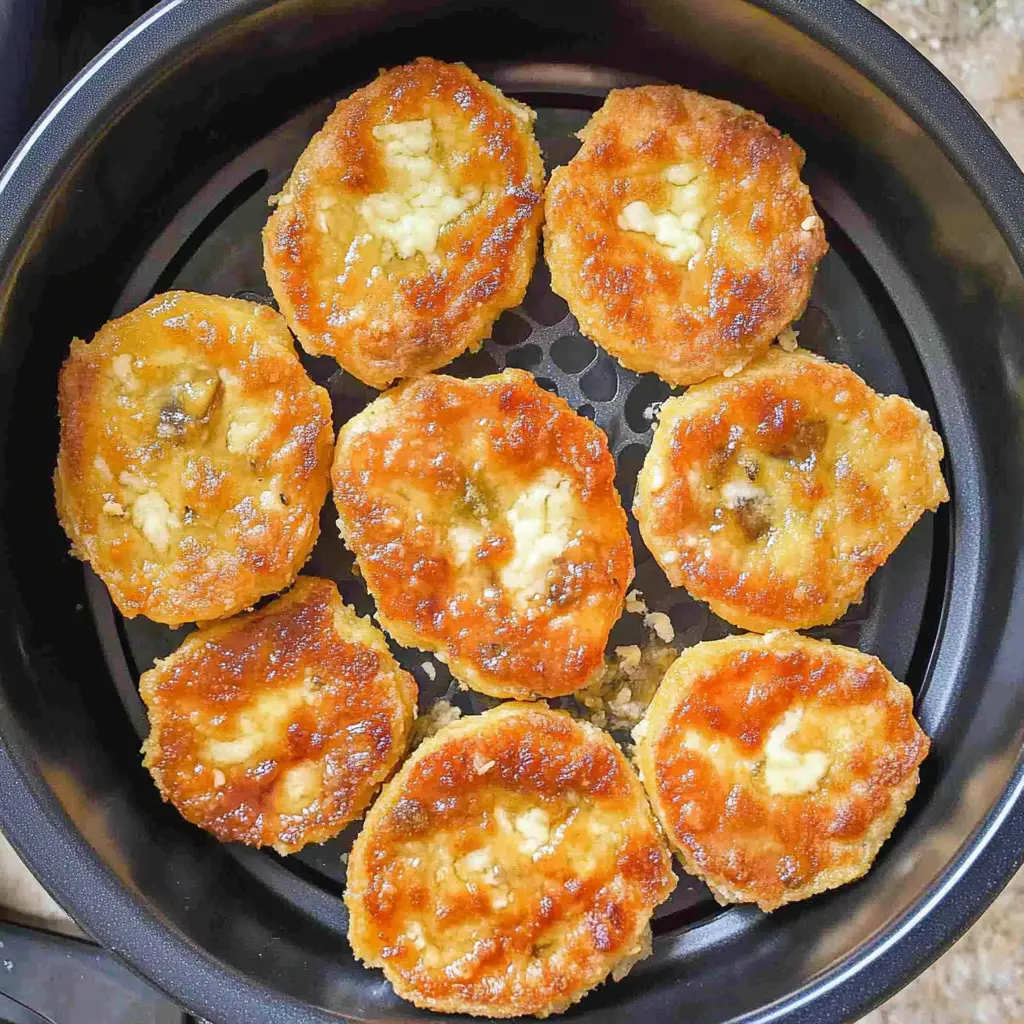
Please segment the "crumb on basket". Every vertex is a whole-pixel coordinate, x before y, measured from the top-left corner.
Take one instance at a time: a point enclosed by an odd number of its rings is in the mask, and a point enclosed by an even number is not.
[[[436,702],[423,714],[417,717],[413,725],[410,749],[413,749],[425,740],[434,735],[444,727],[459,719],[462,714],[461,710],[446,700],[442,700]]]
[[[668,615],[663,612],[656,612],[648,612],[644,617],[644,625],[654,633],[663,643],[670,644],[674,640],[675,634],[674,628]]]
[[[777,338],[777,342],[782,349],[788,352],[795,351],[798,347],[798,332],[790,325],[783,329]]]
[[[647,406],[643,412],[643,418],[648,422],[655,424],[660,414],[663,403],[662,401],[656,401]]]
[[[575,698],[582,711],[582,716],[598,727],[614,730],[631,730],[643,717],[647,708],[668,668],[678,655],[674,648],[657,640],[642,648],[636,645],[622,646],[615,648],[615,659],[607,658],[603,670],[595,681],[575,694]]]

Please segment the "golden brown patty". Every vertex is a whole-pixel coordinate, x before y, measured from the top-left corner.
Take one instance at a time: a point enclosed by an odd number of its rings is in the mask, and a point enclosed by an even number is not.
[[[901,816],[918,783],[918,767],[928,752],[929,741],[913,718],[912,695],[874,656],[785,632],[763,636],[744,635],[700,644],[684,652],[669,670],[643,722],[636,729],[638,766],[657,815],[688,871],[706,881],[719,902],[754,902],[767,911],[862,877]]]
[[[617,978],[649,950],[648,923],[653,910],[675,887],[671,858],[651,816],[638,779],[608,734],[540,704],[509,703],[448,726],[416,750],[371,810],[349,858],[346,900],[350,913],[349,938],[356,956],[368,966],[382,968],[398,995],[428,1009],[493,1017],[548,1014],[564,1010],[614,971]]]
[[[486,339],[499,313],[521,302],[534,265],[542,210],[543,166],[532,128],[534,113],[484,82],[464,66],[424,58],[383,73],[373,82],[340,102],[297,163],[263,232],[266,274],[281,309],[306,351],[333,356],[348,371],[373,387],[384,388],[396,378],[422,374],[442,366]]]
[[[630,369],[653,372],[674,384],[689,384],[746,364],[804,309],[818,262],[827,249],[823,228],[799,173],[805,157],[801,149],[750,110],[675,86],[648,86],[614,91],[579,134],[584,146],[569,164],[553,171],[545,196],[545,251],[554,290],[566,299],[582,330]]]
[[[173,291],[154,298],[132,312],[105,325],[89,343],[74,339],[59,378],[60,442],[55,479],[57,510],[77,556],[89,562],[126,618],[141,614],[164,624],[208,620],[229,615],[290,584],[319,536],[319,513],[328,489],[332,440],[330,398],[305,375],[282,317],[266,306],[213,296]]]
[[[438,653],[461,682],[495,696],[564,695],[584,685],[601,667],[609,631],[618,617],[634,569],[626,521],[614,483],[615,467],[603,432],[518,369],[470,381],[435,375],[405,384],[382,396],[341,428],[333,471],[334,494],[342,536],[357,557],[361,573],[376,600],[380,622],[400,643]]]
[[[803,628],[830,623],[861,597],[868,578],[884,563],[922,513],[949,499],[940,468],[944,448],[925,413],[900,396],[879,396],[848,367],[828,362],[806,351],[787,352],[777,347],[735,376],[707,381],[664,403],[651,448],[638,479],[634,508],[644,539],[673,585],[682,586],[726,620],[745,629]]]
[[[145,761],[161,793],[189,821],[213,833],[218,839],[274,848],[282,855],[333,837],[361,813],[405,752],[416,710],[417,691],[413,678],[397,666],[380,631],[343,604],[333,581],[302,576],[289,592],[261,609],[192,633],[177,651],[142,676],[139,689],[148,708],[151,730],[144,746]]]

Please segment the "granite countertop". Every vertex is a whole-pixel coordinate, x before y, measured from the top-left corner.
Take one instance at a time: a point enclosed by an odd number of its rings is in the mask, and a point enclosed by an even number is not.
[[[868,7],[906,37],[951,79],[987,120],[1012,155],[1024,167],[1024,0],[861,0]],[[897,996],[864,1018],[863,1024],[1024,1024],[1024,871],[1020,873],[967,935]],[[0,906],[17,919],[70,934],[78,931],[32,877],[0,835]]]
[[[1024,0],[860,0],[863,4],[909,40],[953,82],[983,116],[1020,165],[1024,167]]]
[[[1024,168],[1024,0],[861,0],[865,5],[908,39],[953,82],[983,116],[1018,163]],[[1023,869],[973,928],[954,947],[895,997],[863,1019],[863,1024],[1024,1024],[1024,873]]]

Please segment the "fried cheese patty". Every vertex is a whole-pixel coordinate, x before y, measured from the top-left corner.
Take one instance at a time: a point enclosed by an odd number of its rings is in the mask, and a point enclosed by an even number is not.
[[[312,383],[301,366],[284,320],[268,306],[214,296],[172,291],[155,297],[133,311],[104,325],[89,344],[75,338],[59,377],[60,444],[55,477],[57,511],[75,552],[103,579],[122,614],[173,624],[209,620],[234,614],[293,581],[319,534],[319,513],[327,494],[332,446],[331,410],[328,392]]]
[[[654,822],[638,779],[611,738],[596,728],[539,704],[508,703],[448,726],[416,750],[371,809],[349,857],[346,900],[350,913],[349,938],[355,955],[369,967],[381,967],[399,996],[430,1010],[499,1017],[533,1014],[541,1017],[564,1010],[611,974],[618,978],[649,951],[651,913],[675,888],[670,854]]]
[[[770,343],[805,307],[818,262],[827,250],[823,226],[799,174],[805,157],[798,146],[751,111],[674,85],[614,90],[579,134],[584,145],[570,163],[553,171],[545,196],[545,251],[554,291],[566,299],[583,332],[632,370],[655,373],[672,384],[690,384],[743,365]]]
[[[145,760],[161,794],[188,820],[225,841],[272,847],[282,855],[333,837],[361,813],[406,751],[416,710],[417,690],[413,678],[396,665],[382,633],[344,604],[333,581],[301,575],[289,592],[260,609],[191,633],[178,650],[141,676],[140,691],[148,710],[151,730],[143,748]]]
[[[376,602],[380,622],[401,644],[431,651],[447,662],[454,676],[470,687],[497,697],[557,696],[584,686],[601,668],[609,631],[619,616],[634,567],[625,516],[614,484],[615,466],[602,430],[543,389],[523,370],[507,370],[501,374],[465,381],[437,374],[406,383],[380,397],[340,429],[332,476],[340,529]]]
[[[918,783],[918,767],[928,752],[930,742],[914,719],[912,694],[875,658],[854,650],[786,632],[764,636],[748,635],[701,643],[685,651],[668,671],[642,723],[635,730],[638,766],[657,816],[688,871],[706,881],[719,903],[755,902],[766,912],[862,877],[899,820]]]
[[[542,208],[543,166],[532,128],[534,111],[506,97],[463,65],[424,59],[382,73],[375,81],[340,102],[298,161],[263,232],[266,276],[282,311],[307,352],[333,356],[343,368],[371,386],[384,388],[396,378],[424,374],[479,346],[501,312],[521,302],[535,262]]]
[[[924,412],[902,397],[878,395],[848,367],[830,363],[808,351],[774,348],[734,377],[708,381],[663,404],[653,442],[638,479],[634,508],[644,540],[674,586],[682,586],[733,625],[760,632],[777,628],[805,628],[832,622],[861,597],[868,578],[882,565],[925,510],[934,510],[949,497],[940,469],[944,445]]]

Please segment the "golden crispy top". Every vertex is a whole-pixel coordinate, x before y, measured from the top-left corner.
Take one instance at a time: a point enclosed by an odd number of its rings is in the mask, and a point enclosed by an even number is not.
[[[192,633],[175,653],[141,676],[140,691],[149,711],[151,731],[145,745],[145,761],[162,793],[189,821],[211,831],[219,840],[274,847],[282,855],[330,838],[361,813],[405,751],[416,709],[416,684],[393,660],[382,633],[343,604],[333,581],[301,576],[289,592],[259,610]]]
[[[509,703],[447,727],[415,752],[372,809],[349,858],[347,900],[351,916],[350,940],[358,957],[385,970],[399,994],[425,1007],[498,1016],[556,1012],[601,980],[618,960],[638,953],[651,911],[674,889],[671,858],[649,812],[640,783],[609,735],[540,704]]]
[[[319,512],[326,496],[332,445],[330,397],[306,377],[282,317],[266,306],[212,296],[173,291],[150,300],[137,309],[103,326],[90,343],[75,339],[59,378],[60,442],[55,480],[58,512],[76,551],[102,577],[121,613],[171,623],[207,620],[232,614],[290,583],[319,535]]]
[[[701,644],[686,651],[669,671],[647,715],[647,730],[638,747],[638,759],[648,791],[671,841],[681,849],[688,863],[728,899],[757,901],[765,910],[859,876],[868,866],[917,786],[917,769],[930,744],[913,717],[912,695],[877,659],[854,650],[787,633],[763,637],[747,635]]]
[[[584,145],[571,162],[553,171],[545,199],[545,249],[555,291],[566,298],[585,332],[633,370],[654,372],[675,384],[688,384],[745,364],[803,310],[818,262],[827,249],[823,227],[799,174],[805,157],[798,146],[749,110],[675,86],[649,86],[613,91],[580,134]]]
[[[533,111],[503,95],[463,66],[424,58],[382,73],[375,81],[341,101],[300,158],[264,230],[265,271],[281,309],[307,351],[334,356],[348,372],[381,389],[396,378],[430,372],[486,338],[497,314],[521,301],[533,267],[542,211],[543,165],[532,131]]]
[[[683,586],[728,621],[747,629],[802,628],[831,622],[860,597],[867,579],[881,566],[923,512],[949,499],[940,468],[944,445],[924,413],[902,397],[878,395],[848,367],[830,363],[806,351],[787,352],[775,347],[736,376],[709,381],[664,404],[654,441],[639,478],[635,508],[644,538],[674,586]]]
[[[339,513],[339,526],[378,605],[379,619],[399,642],[441,653],[457,679],[494,696],[561,695],[583,686],[601,666],[609,630],[618,617],[634,569],[625,518],[614,484],[615,468],[603,431],[543,389],[525,371],[509,370],[502,374],[466,381],[435,374],[391,390],[340,429],[333,473],[334,497]]]

